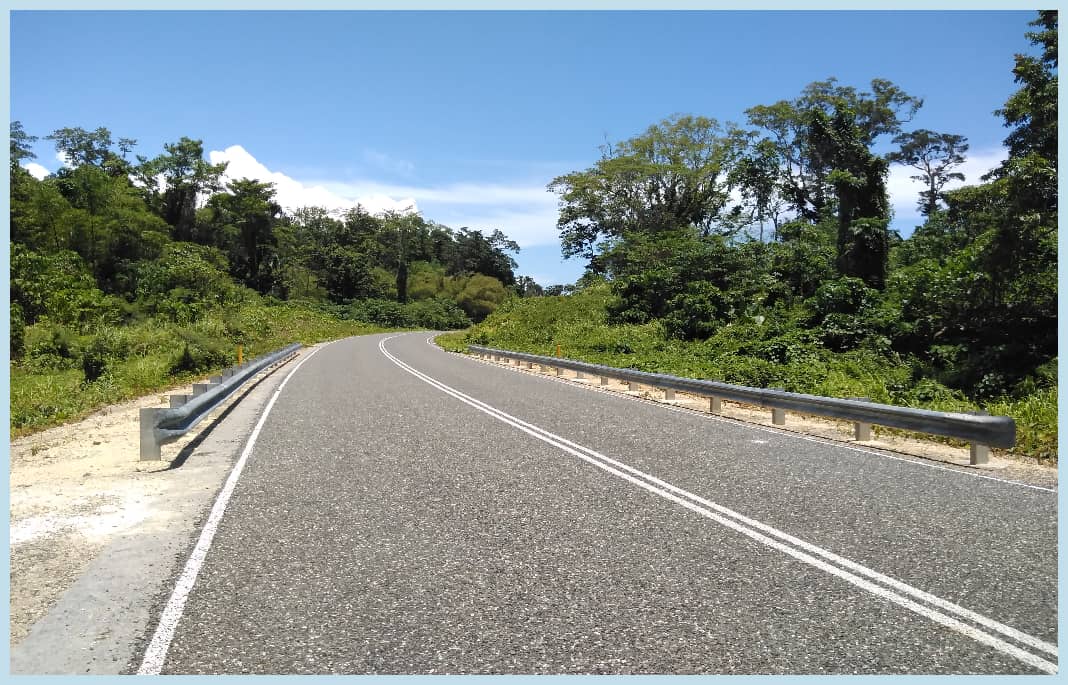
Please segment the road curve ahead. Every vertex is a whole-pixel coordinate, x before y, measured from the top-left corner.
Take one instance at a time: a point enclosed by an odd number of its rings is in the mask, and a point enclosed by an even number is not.
[[[874,455],[699,414],[682,412],[449,354],[429,345],[425,333],[350,338],[323,347],[297,367],[280,389],[220,499],[141,664],[141,673],[390,674],[473,673],[864,674],[1041,674],[1057,672],[1056,492]]]

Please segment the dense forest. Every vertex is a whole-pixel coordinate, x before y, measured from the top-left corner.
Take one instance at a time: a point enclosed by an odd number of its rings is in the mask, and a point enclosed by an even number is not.
[[[484,318],[509,296],[534,287],[529,278],[516,278],[512,256],[519,247],[498,230],[489,235],[464,228],[454,230],[413,212],[368,213],[361,206],[341,213],[311,206],[286,212],[277,202],[272,184],[248,179],[225,180],[225,166],[208,163],[200,140],[182,138],[155,157],[130,156],[137,142],[115,136],[107,129],[62,128],[47,135],[66,164],[40,181],[22,167],[31,158],[34,138],[17,120],[11,124],[11,189],[10,354],[12,362],[12,426],[19,432],[70,418],[101,404],[172,384],[231,362],[239,343],[253,353],[299,340],[308,343],[381,327],[462,328]]]
[[[1027,34],[1038,54],[1016,56],[1013,71],[1018,89],[996,113],[1007,128],[1007,159],[987,174],[954,190],[945,190],[949,181],[960,181],[969,143],[962,135],[907,126],[924,103],[887,80],[875,79],[865,91],[829,79],[809,84],[794,98],[747,109],[748,126],[726,124],[701,116],[673,116],[634,138],[602,147],[602,156],[592,167],[557,177],[549,187],[560,196],[559,226],[564,255],[587,259],[587,271],[569,297],[512,302],[452,343],[473,341],[544,353],[560,343],[572,357],[761,386],[956,410],[984,407],[1016,413],[1026,453],[1056,457],[1057,253],[1057,12],[1042,11]],[[886,178],[891,164],[906,165],[923,188],[916,200],[924,220],[907,239],[892,231]]]

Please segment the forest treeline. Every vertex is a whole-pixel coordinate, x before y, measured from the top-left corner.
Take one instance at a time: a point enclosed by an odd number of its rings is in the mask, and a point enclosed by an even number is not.
[[[285,211],[277,202],[274,185],[246,178],[225,180],[226,165],[207,162],[201,141],[183,137],[155,157],[131,156],[137,141],[114,136],[108,129],[62,128],[47,135],[65,165],[40,180],[23,168],[32,158],[35,138],[17,120],[11,123],[10,353],[12,362],[12,424],[17,432],[66,420],[97,406],[175,383],[231,362],[239,343],[250,353],[300,340],[308,343],[383,327],[462,328],[484,318],[509,296],[536,287],[529,278],[515,277],[517,245],[498,230],[488,235],[465,228],[454,230],[415,213],[391,211],[373,215],[360,206],[338,213],[314,206]]]
[[[558,227],[565,255],[587,259],[586,273],[573,290],[571,304],[527,301],[509,303],[463,337],[467,340],[545,353],[559,343],[572,355],[607,363],[822,394],[865,396],[891,403],[959,409],[1026,403],[1032,453],[1055,457],[1057,315],[1057,12],[1041,11],[1027,35],[1037,49],[1035,55],[1016,55],[1013,71],[1018,88],[995,114],[1007,128],[1007,158],[983,177],[965,179],[959,170],[966,160],[968,141],[958,134],[909,127],[924,102],[889,81],[876,79],[864,91],[831,79],[810,83],[794,98],[748,108],[746,127],[699,116],[677,115],[653,125],[635,138],[603,146],[601,157],[592,167],[557,177],[549,186],[562,199]],[[916,206],[924,221],[905,239],[890,228],[892,212],[886,188],[890,165],[906,165],[920,185]],[[947,191],[950,181],[969,183]]]

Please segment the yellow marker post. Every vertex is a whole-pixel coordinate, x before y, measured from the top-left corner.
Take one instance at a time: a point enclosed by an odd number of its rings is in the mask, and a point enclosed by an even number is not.
[[[238,365],[243,364],[243,346],[238,344],[237,349],[237,361]]]
[[[556,355],[557,357],[561,357],[561,346],[558,344],[556,347]]]

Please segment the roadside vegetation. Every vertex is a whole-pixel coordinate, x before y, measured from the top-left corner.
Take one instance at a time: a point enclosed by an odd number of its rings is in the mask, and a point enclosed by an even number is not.
[[[108,129],[63,128],[47,136],[68,164],[40,180],[21,165],[34,157],[30,145],[35,139],[16,121],[11,124],[10,358],[12,435],[21,435],[82,416],[104,405],[186,382],[234,363],[238,344],[250,357],[298,341],[308,344],[351,335],[400,328],[458,329],[481,320],[510,296],[529,287],[529,279],[516,278],[511,254],[519,247],[498,230],[488,236],[465,228],[454,230],[407,211],[371,215],[360,207],[339,213],[312,206],[286,212],[276,203],[273,185],[242,178],[223,184],[224,166],[207,163],[200,141],[183,138],[153,158],[127,159],[136,141],[113,137]]]
[[[1042,11],[1028,34],[1038,54],[1016,56],[1013,72],[1020,87],[997,113],[1007,128],[1008,159],[971,184],[946,192],[969,148],[963,136],[906,127],[923,103],[888,81],[875,79],[867,92],[829,80],[811,83],[796,98],[748,109],[749,129],[697,116],[673,116],[634,138],[605,147],[594,167],[560,176],[549,186],[561,196],[559,228],[565,255],[587,259],[587,272],[574,287],[550,290],[555,295],[509,301],[468,331],[438,338],[443,346],[456,350],[469,342],[551,356],[559,344],[564,356],[605,364],[748,385],[950,411],[985,410],[1017,420],[1019,454],[1052,461],[1057,455],[1057,13]],[[891,230],[886,180],[891,163],[911,167],[922,184],[917,206],[925,221],[906,239]]]

